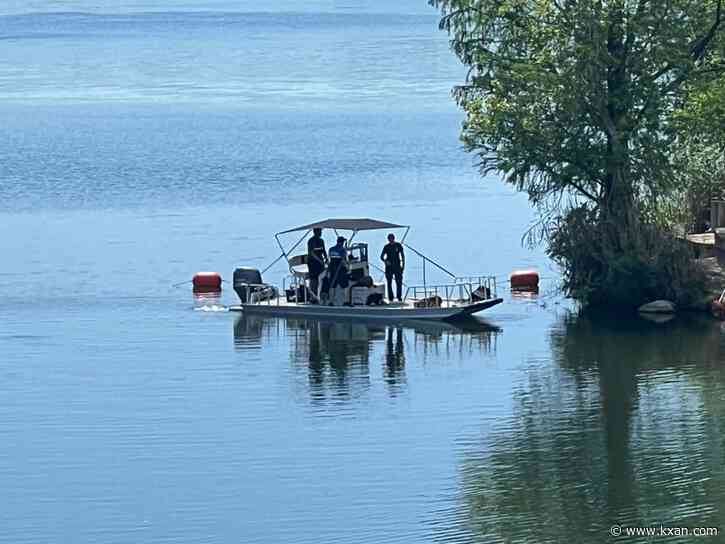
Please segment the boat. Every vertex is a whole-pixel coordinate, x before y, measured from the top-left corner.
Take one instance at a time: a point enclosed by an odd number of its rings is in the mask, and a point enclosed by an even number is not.
[[[274,236],[282,253],[262,271],[249,267],[239,267],[234,272],[233,287],[240,299],[240,305],[231,306],[230,310],[250,315],[328,319],[353,319],[381,321],[425,320],[446,321],[464,318],[488,309],[504,302],[496,293],[496,279],[492,276],[458,276],[405,242],[410,226],[366,218],[341,218],[323,220],[278,232]],[[422,260],[423,282],[417,285],[405,285],[405,294],[400,302],[384,302],[384,284],[374,282],[370,275],[370,268],[378,268],[368,260],[368,243],[355,240],[358,234],[375,230],[404,231],[400,244]],[[345,242],[348,257],[346,265],[350,284],[344,295],[344,304],[332,305],[322,292],[313,293],[309,287],[309,273],[306,253],[298,254],[293,253],[315,228],[333,230],[338,236],[341,231],[350,233]],[[290,274],[283,278],[281,287],[263,282],[262,275],[282,259],[286,260]],[[447,283],[432,284],[427,282],[427,268],[432,266],[451,278]],[[303,233],[296,243],[287,248],[283,242],[283,236]]]

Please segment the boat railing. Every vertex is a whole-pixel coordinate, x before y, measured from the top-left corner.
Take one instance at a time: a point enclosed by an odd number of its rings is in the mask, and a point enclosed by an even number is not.
[[[309,296],[310,292],[307,286],[306,280],[302,277],[295,275],[289,275],[282,278],[282,290],[276,300],[278,306],[282,296],[287,296],[288,289],[294,290],[295,294],[295,304],[308,304],[310,301]],[[303,300],[300,301],[296,300],[297,292],[302,288]]]
[[[467,283],[475,286],[474,291],[481,287],[485,288],[486,293],[488,293],[488,298],[496,298],[497,290],[496,276],[476,275],[473,276],[457,276],[454,282],[457,283]]]
[[[406,289],[404,300],[410,300],[414,302],[429,301],[432,306],[438,304],[448,307],[455,305],[466,304],[495,298],[495,278],[481,276],[472,281],[463,281],[464,278],[457,278],[454,283],[442,284],[430,284],[410,286]]]
[[[436,297],[440,297],[441,305],[448,306],[466,304],[496,298],[496,278],[492,276],[470,276],[466,277],[456,277],[453,283],[414,285],[406,287],[404,300],[416,302],[428,299],[433,303],[437,301]],[[306,287],[302,291],[305,300],[295,301],[299,304],[306,304],[310,302],[307,298],[309,293],[304,280],[297,276],[291,275],[282,278],[282,289],[273,296],[269,296],[269,290],[275,288],[271,285],[251,283],[245,284],[249,290],[249,304],[257,304],[278,305],[289,289],[294,289],[296,295],[302,285]]]

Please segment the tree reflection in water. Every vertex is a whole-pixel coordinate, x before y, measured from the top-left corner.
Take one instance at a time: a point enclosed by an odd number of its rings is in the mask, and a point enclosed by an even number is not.
[[[462,440],[461,487],[457,506],[442,515],[447,523],[436,522],[437,542],[612,542],[608,529],[616,523],[628,526],[654,525],[725,528],[725,453],[723,427],[725,415],[725,338],[718,324],[706,320],[681,318],[663,325],[600,316],[596,317],[566,317],[551,332],[552,360],[533,361],[526,369],[526,377],[514,390],[514,414],[498,424],[498,430],[484,439]],[[689,539],[668,538],[668,542],[685,542]]]

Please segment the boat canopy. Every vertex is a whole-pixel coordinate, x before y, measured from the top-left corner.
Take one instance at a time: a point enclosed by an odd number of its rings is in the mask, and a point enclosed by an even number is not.
[[[300,231],[308,231],[317,228],[324,228],[355,231],[374,230],[401,228],[408,228],[408,226],[368,218],[346,219],[341,219],[328,219],[290,229],[277,233],[278,234],[283,234]]]
[[[317,228],[350,231],[352,231],[352,235],[348,241],[349,244],[359,231],[397,229],[405,229],[400,243],[404,243],[406,237],[410,229],[409,225],[403,225],[367,218],[334,218],[332,219],[327,219],[293,228],[276,233],[274,237],[282,252],[283,253],[262,271],[263,273],[270,269],[276,262],[282,258],[287,258],[289,261],[289,256],[294,249],[301,244],[309,232],[313,229]],[[305,231],[305,233],[296,243],[287,249],[285,247],[280,239],[282,234]]]

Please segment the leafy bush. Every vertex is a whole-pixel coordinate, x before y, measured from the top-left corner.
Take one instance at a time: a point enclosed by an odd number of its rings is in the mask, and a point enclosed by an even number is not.
[[[634,220],[625,228],[611,220],[601,218],[599,214],[584,205],[572,210],[556,223],[549,233],[549,255],[564,268],[564,287],[568,294],[578,300],[585,306],[607,306],[634,308],[656,299],[668,299],[685,308],[703,297],[706,275],[694,259],[694,253],[687,243],[660,227]]]

